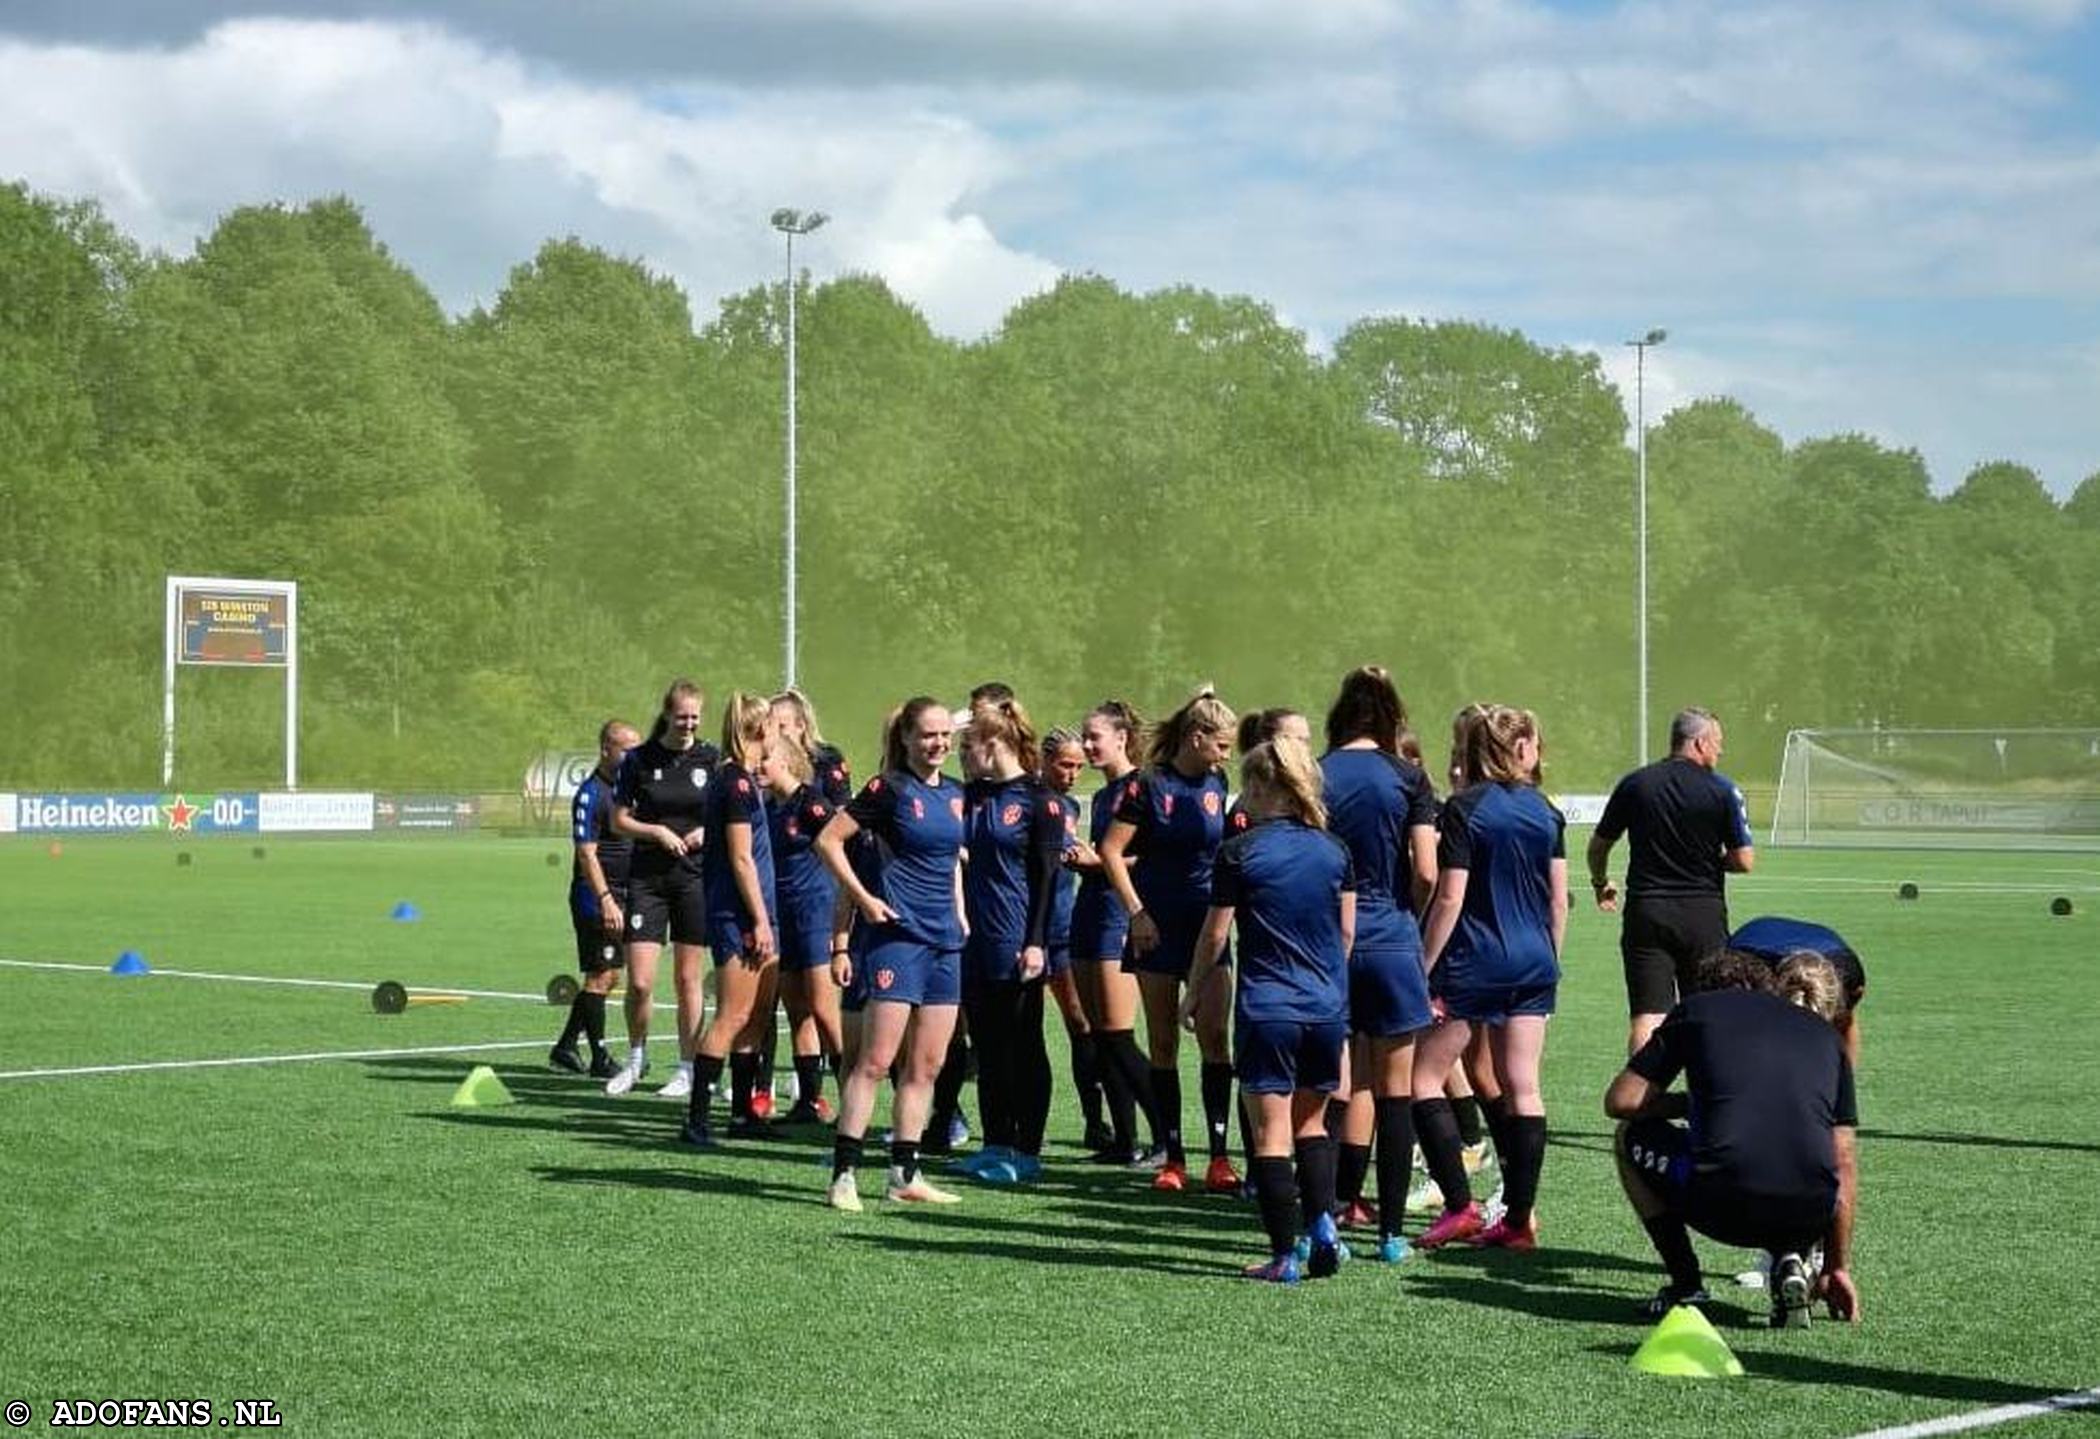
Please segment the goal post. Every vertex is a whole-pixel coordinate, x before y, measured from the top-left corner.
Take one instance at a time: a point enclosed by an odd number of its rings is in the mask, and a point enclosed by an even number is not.
[[[1769,835],[1772,845],[1907,848],[2100,850],[2100,728],[2007,728],[1992,729],[1796,729],[1787,734]]]

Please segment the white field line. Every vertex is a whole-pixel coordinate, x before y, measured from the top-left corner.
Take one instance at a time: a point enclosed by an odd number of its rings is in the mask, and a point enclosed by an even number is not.
[[[1947,1416],[1939,1419],[1881,1429],[1857,1435],[1852,1439],[1928,1439],[1933,1436],[1961,1433],[2071,1410],[2100,1407],[2100,1387],[2057,1395],[2046,1399]]]
[[[2043,894],[2100,893],[2100,883],[2070,884],[2036,884],[1946,880],[1922,878],[1917,881],[1923,891],[1941,890],[1986,893],[2038,893]],[[1783,890],[1798,887],[1824,886],[1872,890],[1889,890],[1895,887],[1891,880],[1833,877],[1766,877],[1751,875],[1730,877],[1729,889],[1770,889]],[[2083,875],[2089,882],[2097,876]]]
[[[369,992],[376,986],[369,982],[233,974],[160,968],[149,969],[146,978],[166,977],[300,987],[340,989]],[[406,986],[407,993],[527,1001],[547,1005],[546,995],[521,992]],[[0,967],[98,974],[108,972],[106,966],[61,962],[0,959]],[[660,1009],[675,1006],[657,1005]]]
[[[253,1066],[298,1062],[365,1059],[440,1054],[481,1052],[545,1047],[545,1039],[534,1040],[250,1056],[5,1071],[0,1071],[0,1081],[116,1074],[138,1072]]]

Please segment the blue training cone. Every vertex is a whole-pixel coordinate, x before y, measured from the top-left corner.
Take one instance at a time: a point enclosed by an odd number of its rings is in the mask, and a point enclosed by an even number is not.
[[[127,950],[122,952],[110,966],[108,972],[113,975],[122,976],[144,975],[152,972],[150,966],[140,953],[134,950]]]
[[[414,922],[420,918],[420,913],[415,905],[407,901],[401,901],[394,906],[391,912],[391,918],[398,922]]]

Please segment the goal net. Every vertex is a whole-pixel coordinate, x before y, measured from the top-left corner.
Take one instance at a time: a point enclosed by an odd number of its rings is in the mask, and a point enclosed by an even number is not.
[[[1794,730],[1787,735],[1771,829],[1773,845],[1976,848],[2100,849],[2100,729],[1842,730]]]

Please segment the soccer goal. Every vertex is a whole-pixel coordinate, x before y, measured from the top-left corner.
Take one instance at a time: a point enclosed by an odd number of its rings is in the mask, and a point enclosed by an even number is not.
[[[2100,728],[1930,730],[1863,729],[1793,730],[1787,735],[1770,835],[1773,845],[2100,850]]]

